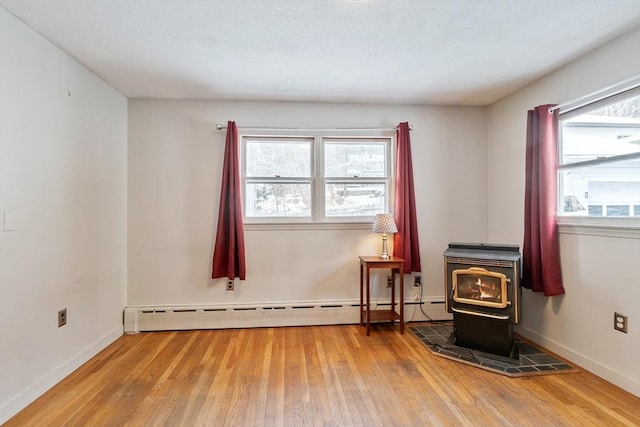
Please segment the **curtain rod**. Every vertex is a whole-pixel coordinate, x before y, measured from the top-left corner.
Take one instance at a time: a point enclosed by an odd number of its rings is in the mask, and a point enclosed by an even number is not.
[[[580,97],[557,105],[549,108],[549,112],[551,113],[556,110],[563,110],[567,107],[571,107],[563,112],[570,111],[589,104],[626,91],[634,88],[640,85],[640,73],[631,77],[588,94]]]
[[[388,131],[397,130],[397,125],[396,127],[386,128],[285,128],[263,127],[239,127],[240,129],[257,131],[261,130],[270,131]],[[217,124],[215,129],[220,130],[227,129],[227,126]],[[409,124],[409,131],[413,130],[413,126]]]

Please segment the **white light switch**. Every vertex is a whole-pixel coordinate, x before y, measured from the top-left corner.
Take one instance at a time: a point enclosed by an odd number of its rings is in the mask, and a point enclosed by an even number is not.
[[[2,231],[5,232],[15,231],[15,219],[13,214],[9,212],[3,210],[2,215]]]

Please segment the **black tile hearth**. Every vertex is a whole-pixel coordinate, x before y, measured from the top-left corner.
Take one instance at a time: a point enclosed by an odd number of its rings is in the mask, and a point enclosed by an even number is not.
[[[500,374],[512,377],[566,373],[575,373],[579,370],[544,350],[536,347],[516,337],[513,350],[509,357],[486,353],[454,345],[452,341],[453,325],[450,321],[423,326],[413,326],[408,329],[435,355],[446,358]]]

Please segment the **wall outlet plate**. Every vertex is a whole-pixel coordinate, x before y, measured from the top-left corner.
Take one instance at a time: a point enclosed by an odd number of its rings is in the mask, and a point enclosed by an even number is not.
[[[65,308],[59,311],[58,312],[58,318],[57,316],[58,322],[58,327],[62,327],[62,326],[66,325],[67,321],[67,309]]]
[[[233,291],[234,289],[234,281],[230,280],[229,280],[227,284],[226,290],[229,291]]]
[[[614,329],[624,333],[628,333],[628,319],[625,315],[615,312],[614,315]]]

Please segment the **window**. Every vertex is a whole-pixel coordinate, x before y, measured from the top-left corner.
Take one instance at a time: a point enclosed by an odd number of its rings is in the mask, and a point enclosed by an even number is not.
[[[637,216],[637,207],[640,203],[640,87],[631,90],[568,112],[560,114],[559,175],[559,214],[566,216],[604,217],[628,217]]]
[[[242,141],[242,171],[245,219],[248,223],[259,222],[294,223],[299,222],[370,222],[376,213],[388,212],[390,204],[391,182],[391,137],[352,137],[346,138],[312,135],[301,137],[243,136]]]
[[[312,214],[312,156],[313,139],[293,138],[248,138],[243,140],[244,156],[244,210],[246,218],[271,217],[269,218],[286,217],[311,218]]]

